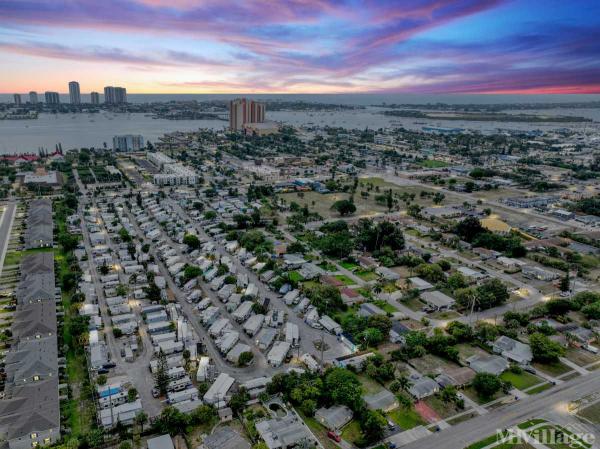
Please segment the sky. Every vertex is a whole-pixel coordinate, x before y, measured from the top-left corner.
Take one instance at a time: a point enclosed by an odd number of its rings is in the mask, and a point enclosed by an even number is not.
[[[129,93],[330,93],[583,94],[600,93],[600,0],[403,0],[387,1],[363,0],[0,0],[0,93],[19,93],[52,90],[66,93],[68,81],[78,80],[83,93],[102,90],[105,85],[125,86]]]

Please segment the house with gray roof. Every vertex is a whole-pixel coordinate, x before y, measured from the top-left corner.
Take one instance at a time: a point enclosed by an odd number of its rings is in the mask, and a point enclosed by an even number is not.
[[[24,257],[21,262],[21,276],[16,291],[17,303],[12,328],[13,335],[15,342],[5,356],[5,378],[4,396],[0,403],[0,438],[5,441],[9,449],[30,449],[31,447],[55,444],[60,438],[60,413],[58,383],[58,364],[57,329],[53,255],[49,253],[38,253]]]
[[[397,399],[393,393],[386,389],[382,389],[382,390],[376,393],[369,395],[364,396],[364,399],[367,405],[367,408],[374,410],[381,410],[386,412],[398,407],[398,403]]]
[[[38,199],[30,201],[27,221],[27,229],[24,235],[26,249],[49,247],[53,247],[53,231],[52,202],[50,199]]]
[[[492,346],[494,353],[501,355],[510,361],[520,364],[528,364],[532,361],[533,357],[530,346],[513,339],[504,335],[502,335],[495,340]]]
[[[506,370],[509,366],[508,360],[502,357],[495,355],[473,355],[466,360],[470,368],[474,370],[477,373],[483,372],[490,373],[495,375],[499,375]]]
[[[347,407],[343,405],[335,405],[328,408],[323,407],[318,409],[315,414],[315,419],[330,431],[337,431],[343,427],[352,420],[353,412]]]
[[[300,417],[293,412],[289,412],[285,417],[266,420],[256,423],[256,430],[269,449],[285,449],[294,447],[306,441],[308,447],[322,447],[316,440],[314,436]]]
[[[249,442],[242,437],[236,430],[228,426],[226,427],[219,427],[212,433],[204,438],[201,445],[200,444],[199,449],[250,449],[251,446]]]
[[[439,384],[431,378],[424,376],[413,383],[413,384],[408,390],[411,395],[418,400],[431,396],[439,391]]]

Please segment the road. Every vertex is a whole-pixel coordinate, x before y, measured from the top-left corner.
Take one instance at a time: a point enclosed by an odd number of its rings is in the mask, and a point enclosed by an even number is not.
[[[16,211],[16,202],[10,202],[4,206],[2,215],[0,219],[0,275],[1,277],[4,264],[6,254],[10,240],[10,236],[13,223]]]
[[[495,434],[496,430],[505,429],[532,418],[541,416],[551,411],[563,414],[567,413],[566,407],[569,401],[575,400],[600,390],[600,376],[595,375],[581,376],[534,396],[530,396],[500,409],[491,410],[488,414],[476,417],[426,437],[404,446],[403,449],[429,449],[433,448],[454,449],[461,449],[490,435]]]

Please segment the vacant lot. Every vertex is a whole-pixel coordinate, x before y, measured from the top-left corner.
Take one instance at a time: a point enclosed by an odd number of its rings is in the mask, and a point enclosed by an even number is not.
[[[553,364],[549,364],[533,363],[534,368],[539,370],[551,376],[555,377],[566,373],[573,370],[571,368],[564,364],[560,362]]]
[[[594,363],[600,360],[600,356],[597,355],[585,350],[576,348],[568,348],[565,355],[567,359],[580,366],[585,366],[589,364]]]
[[[431,354],[427,354],[422,357],[410,360],[410,364],[422,374],[424,375],[431,374],[438,374],[442,372],[447,369],[454,369],[458,368],[458,365],[448,361]]]

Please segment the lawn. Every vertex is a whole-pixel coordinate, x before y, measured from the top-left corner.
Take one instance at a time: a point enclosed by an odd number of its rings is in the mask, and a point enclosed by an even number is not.
[[[360,425],[358,421],[352,419],[342,430],[341,435],[343,439],[351,443],[353,443],[359,439],[360,439],[361,435]]]
[[[489,398],[484,398],[480,397],[473,387],[468,387],[463,390],[463,393],[478,404],[481,405],[486,404],[503,396],[504,395],[501,391],[496,393],[493,397]]]
[[[361,374],[357,376],[363,387],[364,394],[368,395],[373,394],[380,392],[384,388],[380,384],[366,375]]]
[[[355,263],[347,261],[343,261],[338,264],[347,270],[351,271],[355,270],[359,268],[359,267],[360,266]]]
[[[377,300],[372,302],[379,307],[387,313],[392,313],[392,314],[398,311],[398,309],[393,306],[386,301],[381,300]]]
[[[578,415],[583,417],[596,424],[600,424],[600,402],[596,403],[579,411]]]
[[[356,284],[356,282],[347,276],[345,275],[335,275],[336,280],[337,279],[345,285],[347,286]]]
[[[460,412],[465,411],[456,407],[454,403],[450,402],[444,402],[438,397],[434,395],[426,398],[422,401],[425,403],[439,415],[443,419],[450,417]]]
[[[422,307],[424,307],[424,303],[422,302],[417,298],[412,298],[408,299],[402,299],[400,302],[404,305],[410,309],[414,311],[421,311]]]
[[[367,270],[359,270],[354,273],[355,274],[362,279],[367,282],[375,280],[379,278],[379,277],[375,272]]]
[[[427,168],[443,168],[448,166],[448,163],[447,163],[443,161],[427,159],[420,162],[419,163],[422,167]]]
[[[537,362],[532,364],[535,369],[538,369],[547,374],[554,377],[559,376],[573,370],[571,368],[564,364],[560,362],[552,364],[542,364]]]
[[[600,358],[599,356],[591,353],[582,349],[574,348],[568,348],[566,352],[565,357],[574,363],[580,366],[585,366],[598,361]]]
[[[519,374],[514,373],[510,371],[506,371],[500,376],[503,381],[508,381],[516,388],[520,390],[524,390],[530,387],[537,385],[542,382],[542,379],[530,373],[524,371]]]
[[[330,272],[334,272],[338,270],[338,268],[333,263],[326,261],[322,262],[317,265],[324,270]]]
[[[490,445],[499,440],[498,435],[494,434],[484,439],[470,445],[465,448],[466,449],[481,449],[485,447]],[[506,432],[503,432],[503,436],[507,436]]]
[[[528,392],[526,393],[531,395],[540,393],[549,389],[552,388],[553,385],[549,383],[544,383],[531,389],[527,391]]]
[[[546,425],[529,432],[529,435],[542,443],[549,448],[556,449],[590,448],[592,446],[584,442],[569,431],[558,425]],[[554,444],[550,442],[554,440]]]
[[[401,407],[396,409],[389,412],[387,416],[403,430],[407,430],[417,426],[426,424],[418,413],[412,408],[408,409]]]
[[[526,429],[534,426],[538,424],[544,423],[547,421],[543,419],[535,418],[537,419],[532,419],[519,424],[517,427],[520,429]]]
[[[470,357],[474,355],[488,355],[488,353],[479,347],[472,345],[468,343],[461,343],[456,345],[457,350],[459,351],[459,355],[461,360],[465,360]]]
[[[295,282],[300,282],[304,280],[304,278],[296,271],[292,271],[288,273],[288,274],[290,281]]]
[[[412,359],[408,362],[423,375],[438,373],[440,369],[444,371],[458,368],[458,365],[431,354],[426,354],[423,356],[418,358]]]

